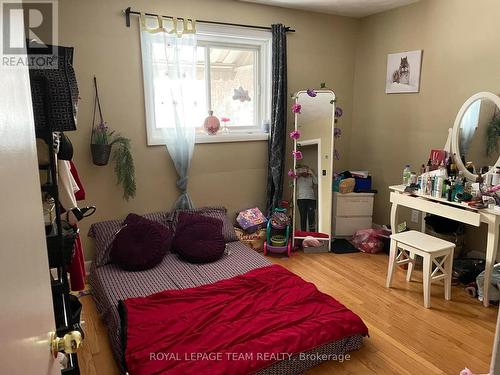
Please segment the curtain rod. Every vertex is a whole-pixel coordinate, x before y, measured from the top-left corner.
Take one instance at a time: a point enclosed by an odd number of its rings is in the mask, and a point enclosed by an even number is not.
[[[229,26],[236,26],[250,28],[265,30],[271,30],[271,27],[265,26],[260,26],[243,24],[231,23],[212,21],[200,20],[196,20],[196,22],[209,24],[213,24]],[[122,11],[124,13],[127,27],[130,27],[130,15],[139,15],[142,13],[138,11],[132,11],[130,6],[126,8],[126,9]],[[174,18],[171,16],[167,16],[150,13],[145,13],[143,15],[156,17],[160,16],[164,18]],[[295,32],[295,30],[289,27],[285,27],[286,32]],[[184,20],[180,17],[177,17],[178,20]]]

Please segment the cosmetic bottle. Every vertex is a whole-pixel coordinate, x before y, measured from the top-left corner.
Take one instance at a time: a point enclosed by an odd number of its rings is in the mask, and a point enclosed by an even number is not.
[[[444,183],[444,178],[443,176],[440,176],[436,177],[436,187],[434,197],[439,198],[443,197],[442,196]]]
[[[457,174],[457,169],[456,165],[454,161],[454,158],[451,158],[450,171],[450,175],[452,176],[456,176]]]
[[[432,189],[432,181],[431,177],[428,176],[426,179],[425,194],[427,195],[431,195]]]
[[[440,198],[447,198],[448,191],[450,187],[450,181],[449,179],[445,179],[443,182],[443,189],[442,194]]]
[[[403,178],[403,185],[408,186],[410,183],[411,171],[410,166],[411,165],[407,164],[404,169],[402,174]]]
[[[417,182],[417,176],[415,172],[411,172],[410,179],[410,184],[416,184]]]
[[[463,193],[464,191],[464,180],[463,176],[462,171],[460,171],[458,176],[455,181],[454,189],[454,193],[453,200],[455,199],[456,194]]]
[[[425,168],[425,172],[427,173],[430,172],[432,162],[430,158],[429,157],[427,164]]]
[[[450,184],[447,193],[447,200],[450,202],[452,202],[454,197],[453,198],[454,188],[454,181],[452,180],[451,179]]]

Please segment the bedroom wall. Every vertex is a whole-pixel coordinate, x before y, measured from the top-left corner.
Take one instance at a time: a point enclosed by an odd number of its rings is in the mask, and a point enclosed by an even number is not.
[[[345,156],[338,167],[342,168],[348,164],[347,149],[349,142],[352,108],[355,48],[355,40],[359,21],[347,18],[224,0],[164,0],[160,1],[132,0],[128,2],[91,0],[65,0],[59,2],[59,44],[76,47],[74,63],[79,84],[81,97],[78,116],[78,131],[69,135],[75,148],[75,161],[87,192],[87,200],[80,205],[94,204],[99,208],[94,216],[81,222],[80,229],[87,259],[92,259],[93,249],[86,236],[90,224],[96,221],[123,217],[130,212],[142,213],[170,209],[178,194],[175,184],[176,174],[170,158],[162,146],[146,147],[146,137],[139,35],[137,18],[132,18],[132,28],[126,28],[121,10],[127,6],[140,10],[219,21],[264,25],[280,22],[295,28],[297,32],[288,36],[288,63],[289,93],[325,82],[335,90],[345,114],[340,124],[344,131],[339,148]],[[238,143],[204,144],[196,145],[190,174],[189,191],[196,205],[224,204],[232,214],[241,209],[253,206],[264,208],[266,190],[267,142],[240,142]],[[93,99],[92,75],[97,75],[105,118],[109,125],[132,140],[137,180],[137,197],[125,203],[120,187],[116,186],[112,166],[98,167],[92,164],[88,145],[90,133]],[[288,128],[293,128],[291,115]]]
[[[464,1],[460,0],[426,0],[391,11],[361,19],[357,45],[354,90],[354,106],[349,155],[350,167],[354,169],[369,169],[374,177],[374,186],[378,191],[375,202],[374,222],[382,224],[389,222],[390,209],[388,185],[401,183],[403,166],[408,162],[416,171],[421,163],[427,160],[431,148],[442,148],[446,140],[448,127],[452,127],[459,108],[468,97],[479,91],[489,91],[500,94],[500,51],[499,46],[500,24],[497,19],[500,12],[500,2],[493,0]],[[423,49],[423,59],[421,75],[420,94],[385,94],[385,81],[387,54],[412,50]],[[482,239],[486,236],[475,236]]]

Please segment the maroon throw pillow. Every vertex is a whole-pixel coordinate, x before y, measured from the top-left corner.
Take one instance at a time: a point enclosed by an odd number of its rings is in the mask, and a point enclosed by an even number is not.
[[[124,225],[135,224],[141,224],[148,225],[152,226],[156,228],[161,232],[162,236],[162,240],[165,248],[165,252],[170,252],[172,247],[173,239],[173,231],[167,226],[160,223],[156,221],[151,220],[143,216],[133,213],[129,213],[123,223]]]
[[[123,269],[129,271],[140,271],[149,269],[161,262],[166,253],[165,242],[165,236],[159,228],[144,221],[138,221],[137,223],[127,224],[116,234],[110,253],[110,260]]]
[[[217,219],[194,214],[180,213],[178,223],[175,234],[173,248],[183,260],[193,263],[206,263],[215,261],[219,259],[223,256],[225,249],[225,242],[222,233],[223,222]]]
[[[110,262],[110,253],[115,235],[120,231],[123,226],[122,220],[110,220],[106,221],[92,223],[89,229],[88,236],[94,239],[95,247],[95,256],[93,262],[93,266],[102,266]],[[169,212],[157,212],[153,213],[144,214],[144,217],[156,223],[159,223],[167,226],[171,232],[171,240],[173,236],[173,232],[169,219],[173,214]]]
[[[205,207],[189,209],[178,209],[172,212],[169,219],[171,226],[175,231],[177,225],[179,221],[179,215],[183,213],[198,215],[209,217],[221,220],[223,224],[222,228],[222,232],[225,242],[231,242],[239,240],[234,230],[234,225],[229,219],[227,215],[227,208],[220,206],[214,206],[212,207]]]

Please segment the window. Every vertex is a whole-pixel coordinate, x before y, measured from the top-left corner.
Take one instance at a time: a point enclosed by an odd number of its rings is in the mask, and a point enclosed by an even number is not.
[[[161,38],[152,42],[149,52],[153,57],[146,68],[150,73],[144,76],[144,84],[146,107],[148,146],[164,144],[162,128],[173,126],[170,120],[174,117],[175,90],[182,90],[184,97],[188,96],[190,100],[183,103],[185,113],[189,113],[189,119],[196,128],[196,143],[257,140],[267,139],[267,127],[270,117],[270,94],[271,36],[270,32],[228,26],[197,24],[196,67],[194,77],[188,80],[184,79],[178,82],[168,77],[169,63],[165,58],[164,47]],[[210,109],[220,119],[224,117],[229,119],[227,132],[220,131],[214,136],[207,135],[202,127]],[[192,48],[181,49],[179,61],[192,61]],[[142,44],[143,54],[148,49]],[[221,121],[221,130],[224,125]]]

